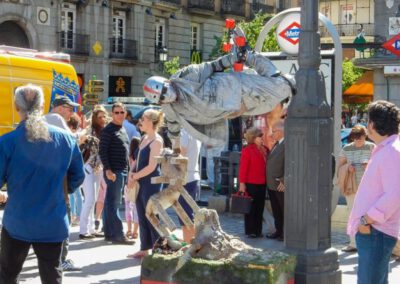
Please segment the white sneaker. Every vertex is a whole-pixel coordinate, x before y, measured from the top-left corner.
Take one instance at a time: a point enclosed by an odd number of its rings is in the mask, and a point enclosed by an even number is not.
[[[63,262],[62,261],[61,268],[64,271],[80,271],[83,269],[80,267],[75,266],[75,265],[72,260],[68,259]]]

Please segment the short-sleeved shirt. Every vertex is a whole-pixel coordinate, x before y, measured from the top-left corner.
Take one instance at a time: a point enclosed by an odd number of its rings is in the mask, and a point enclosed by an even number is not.
[[[364,164],[368,162],[371,156],[372,151],[375,145],[373,143],[366,141],[362,147],[356,147],[353,142],[348,144],[344,146],[340,153],[339,157],[345,157],[348,163],[353,165],[355,168],[355,173],[357,186],[359,185],[365,170]]]
[[[201,142],[198,140],[194,138],[189,134],[188,134],[186,130],[182,129],[181,134],[180,143],[182,147],[187,149],[187,153],[186,155],[188,158],[188,181],[186,182],[191,182],[196,180],[200,180],[200,175],[198,159],[199,159],[199,155],[201,146]]]

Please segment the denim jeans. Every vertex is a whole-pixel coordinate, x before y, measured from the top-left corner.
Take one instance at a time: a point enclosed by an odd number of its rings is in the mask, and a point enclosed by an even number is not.
[[[389,262],[392,251],[397,241],[397,239],[381,232],[375,229],[371,226],[371,234],[362,234],[358,232],[356,235],[356,243],[358,251],[358,284],[387,284],[388,282]]]
[[[124,236],[123,230],[123,226],[119,211],[119,207],[121,203],[122,193],[123,188],[125,184],[126,174],[121,172],[115,172],[116,178],[114,182],[108,179],[107,178],[104,171],[104,176],[107,186],[105,199],[103,212],[103,216],[104,232],[105,238],[111,241],[116,240],[121,240]]]

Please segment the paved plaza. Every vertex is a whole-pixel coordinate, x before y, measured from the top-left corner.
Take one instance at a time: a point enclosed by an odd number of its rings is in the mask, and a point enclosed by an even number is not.
[[[75,264],[82,267],[82,271],[76,272],[65,272],[64,275],[63,283],[68,284],[85,283],[92,284],[96,283],[119,284],[125,283],[136,284],[140,283],[140,261],[126,258],[126,255],[134,252],[139,249],[138,241],[134,246],[120,245],[113,245],[104,241],[103,239],[96,239],[93,241],[83,241],[78,238],[79,231],[79,227],[75,226],[72,230],[69,258],[73,260]],[[225,213],[220,215],[220,221],[224,231],[228,233],[239,237],[247,243],[255,247],[281,250],[284,249],[284,243],[264,238],[256,239],[248,239],[244,234],[244,222],[242,216]],[[356,274],[357,254],[342,253],[340,249],[346,245],[347,237],[344,231],[332,231],[332,246],[339,250],[340,263],[340,267],[342,271],[342,284],[356,284]],[[31,251],[25,264],[20,283],[27,283],[31,284],[41,283],[38,274],[36,259],[32,251]],[[394,259],[390,263],[390,268],[389,283],[395,284],[400,283],[400,262],[395,262]],[[175,214],[169,211],[177,225],[178,223]],[[180,237],[181,233],[180,230],[175,233]]]

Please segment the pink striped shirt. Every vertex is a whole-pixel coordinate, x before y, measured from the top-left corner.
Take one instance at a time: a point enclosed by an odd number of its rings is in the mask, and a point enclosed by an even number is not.
[[[372,226],[379,231],[396,238],[400,239],[400,140],[398,135],[392,135],[376,146],[372,153],[371,157],[356,194],[354,205],[350,215],[347,230],[348,235],[354,236],[357,232],[361,216],[366,214],[375,221]]]

